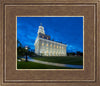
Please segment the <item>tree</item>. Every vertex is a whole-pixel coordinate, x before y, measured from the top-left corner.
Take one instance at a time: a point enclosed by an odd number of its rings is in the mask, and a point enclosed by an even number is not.
[[[18,46],[22,47],[22,45],[18,39],[17,42],[17,47],[20,47]]]
[[[76,54],[79,56],[83,56],[83,53],[79,51],[78,50]]]
[[[26,51],[24,46],[21,44],[19,40],[17,40],[17,57],[22,57],[26,55]],[[33,52],[35,51],[32,51],[30,47],[28,47],[27,54],[27,55],[31,57],[34,56],[38,56]]]
[[[22,45],[18,39],[17,42],[17,57],[20,57],[25,55],[25,49]]]

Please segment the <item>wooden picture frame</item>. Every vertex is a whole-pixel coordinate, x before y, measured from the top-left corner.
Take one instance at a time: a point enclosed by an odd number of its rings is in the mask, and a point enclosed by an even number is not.
[[[72,0],[55,0],[57,1],[51,0],[38,0],[40,1],[34,0],[1,0],[0,3],[0,85],[3,86],[49,86],[95,86],[99,86],[100,84],[100,62],[99,64],[100,56],[99,52],[100,50],[100,45],[99,47],[100,41],[100,34],[99,36],[100,28],[100,19],[99,21],[100,15],[100,0],[76,0],[78,1]],[[83,55],[84,61],[84,70],[38,70],[16,70],[16,24],[16,16],[84,16],[84,51]]]

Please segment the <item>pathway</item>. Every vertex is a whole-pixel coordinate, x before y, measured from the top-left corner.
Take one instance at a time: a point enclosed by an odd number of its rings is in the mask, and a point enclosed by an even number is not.
[[[38,63],[50,65],[55,66],[64,67],[77,68],[83,69],[83,65],[74,65],[66,64],[56,63],[43,61],[38,60],[30,58],[27,60],[30,61]]]

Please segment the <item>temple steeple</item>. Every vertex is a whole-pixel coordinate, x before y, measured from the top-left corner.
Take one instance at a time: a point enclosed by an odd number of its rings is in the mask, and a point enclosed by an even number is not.
[[[42,24],[41,22],[38,30],[38,35],[40,33],[45,34],[44,27],[43,28]]]

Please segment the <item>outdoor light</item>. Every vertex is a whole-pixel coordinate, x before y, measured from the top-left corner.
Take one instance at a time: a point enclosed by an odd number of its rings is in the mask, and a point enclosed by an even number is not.
[[[28,50],[28,46],[25,46],[25,49]]]
[[[28,46],[25,46],[26,54],[26,63],[28,61],[27,58],[27,54]]]

